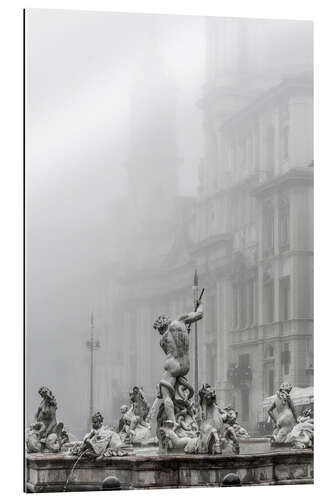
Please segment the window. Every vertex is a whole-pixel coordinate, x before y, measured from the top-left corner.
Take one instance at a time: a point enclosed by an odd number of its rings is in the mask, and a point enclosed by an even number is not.
[[[279,288],[280,292],[279,296],[280,308],[280,321],[285,321],[289,319],[290,319],[290,277],[288,276],[289,277],[284,277],[280,279],[279,284]]]
[[[274,392],[274,369],[270,369],[268,373],[268,391],[269,395],[272,395]]]
[[[273,280],[270,280],[270,281],[264,284],[263,291],[263,319],[264,323],[270,323],[274,321],[274,284]]]
[[[267,255],[273,253],[274,247],[274,208],[271,202],[267,202],[269,203],[264,204],[263,211],[263,240],[264,254]]]
[[[287,199],[283,198],[280,202],[279,209],[279,247],[284,250],[289,249],[289,203]]]
[[[250,279],[248,282],[248,325],[250,326],[253,324],[254,320],[254,279]]]
[[[291,360],[291,354],[289,350],[289,345],[288,343],[284,343],[283,351],[281,353],[281,362],[283,366],[284,370],[284,375],[289,375],[289,368]]]
[[[254,320],[254,279],[247,280],[249,281],[244,281],[233,286],[233,327],[234,329],[238,328],[243,329],[247,327],[252,325]]]

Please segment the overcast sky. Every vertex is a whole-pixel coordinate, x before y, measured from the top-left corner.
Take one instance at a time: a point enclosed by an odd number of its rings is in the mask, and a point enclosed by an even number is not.
[[[147,38],[153,34],[155,56],[170,81],[176,87],[178,152],[182,161],[179,178],[179,193],[195,194],[198,162],[202,153],[202,117],[196,102],[201,96],[204,75],[205,43],[203,18],[186,16],[160,16],[34,9],[26,12],[26,126],[27,306],[27,372],[29,415],[33,412],[38,401],[37,389],[42,384],[50,385],[62,394],[74,363],[86,362],[85,340],[89,326],[89,301],[79,284],[108,261],[109,219],[112,201],[127,194],[127,182],[124,164],[129,153],[130,95],[137,79],[142,77],[142,62],[147,46]],[[146,65],[144,78],[149,79],[149,69]]]
[[[38,388],[46,384],[54,390],[59,402],[59,418],[72,428],[84,422],[82,416],[88,411],[89,385],[89,356],[85,344],[89,334],[89,318],[100,289],[99,277],[112,288],[112,273],[106,273],[112,247],[113,224],[121,225],[121,212],[117,221],[112,216],[114,201],[128,195],[125,163],[130,159],[135,168],[150,163],[151,173],[143,172],[143,199],[147,182],[160,185],[154,166],[170,181],[172,168],[177,162],[172,159],[172,141],[175,134],[180,160],[179,181],[165,183],[174,194],[195,195],[198,178],[198,167],[202,153],[203,116],[197,104],[204,94],[206,53],[205,21],[204,17],[45,10],[28,10],[26,16],[26,152],[27,364],[28,423],[32,418],[39,401]],[[231,22],[216,18],[216,34],[219,38],[219,55],[209,67],[213,75],[218,70],[230,85],[244,85],[244,91],[254,85],[256,91],[279,83],[284,75],[301,72],[312,67],[312,25],[308,23],[235,19]],[[159,82],[166,82],[176,92],[175,131],[171,125],[168,92],[159,94]],[[138,153],[130,139],[130,132],[137,145],[147,149],[152,161],[142,154],[141,164],[137,161]],[[150,89],[140,102],[134,90],[145,89]],[[107,334],[111,345],[118,332],[110,328]],[[105,383],[103,370],[100,375],[105,386],[112,392],[112,384]],[[144,241],[156,252],[155,242],[148,239]],[[96,324],[96,336],[101,336],[100,326]],[[170,147],[159,141],[161,136],[165,138]],[[157,123],[153,133],[148,128]],[[138,224],[136,211],[133,224]]]

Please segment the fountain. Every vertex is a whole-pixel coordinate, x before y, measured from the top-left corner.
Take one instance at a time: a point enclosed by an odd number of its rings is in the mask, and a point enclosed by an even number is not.
[[[198,394],[201,408],[195,408],[193,402],[194,391],[186,377],[190,369],[189,350],[190,326],[204,316],[200,299],[194,312],[184,314],[172,321],[165,316],[159,316],[152,327],[160,333],[160,345],[166,356],[156,398],[150,410],[144,397],[142,388],[135,386],[131,392],[129,405],[122,405],[118,432],[103,424],[103,417],[99,411],[92,418],[92,428],[82,441],[70,443],[62,425],[56,422],[56,402],[51,390],[41,387],[40,392],[43,399],[36,415],[36,422],[31,426],[27,436],[26,476],[27,492],[101,490],[104,479],[111,476],[118,479],[122,489],[209,486],[222,486],[225,478],[232,473],[238,475],[241,485],[313,483],[313,420],[311,412],[307,411],[298,419],[289,395],[291,386],[285,382],[280,388],[269,411],[275,424],[270,449],[270,440],[260,440],[260,447],[250,453],[247,444],[252,441],[246,430],[237,423],[237,411],[230,406],[222,408],[217,404],[215,390],[208,384],[203,384]],[[150,423],[155,416],[157,421],[157,439],[151,436]]]

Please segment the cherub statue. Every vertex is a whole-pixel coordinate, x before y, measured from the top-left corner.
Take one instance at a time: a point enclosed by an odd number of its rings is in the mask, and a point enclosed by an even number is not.
[[[285,443],[287,436],[291,431],[297,421],[297,416],[295,408],[290,396],[290,393],[292,388],[291,384],[284,382],[281,385],[275,396],[274,400],[268,411],[268,413],[274,423],[273,433],[271,438],[272,444]]]

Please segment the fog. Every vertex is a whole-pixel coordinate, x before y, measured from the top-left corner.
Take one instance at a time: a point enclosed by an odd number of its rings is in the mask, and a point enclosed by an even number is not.
[[[76,434],[80,435],[86,426],[89,404],[89,354],[86,348],[91,311],[96,313],[96,336],[102,338],[103,334],[98,322],[97,304],[104,288],[116,286],[110,269],[121,255],[119,267],[137,268],[136,259],[144,261],[145,249],[156,244],[155,238],[173,238],[161,230],[165,215],[159,209],[160,196],[165,196],[165,191],[189,201],[198,195],[200,159],[205,156],[203,111],[200,104],[209,75],[207,68],[207,30],[205,17],[167,16],[94,12],[44,10],[35,9],[26,12],[26,291],[27,309],[26,354],[27,366],[26,377],[27,421],[31,422],[39,400],[38,389],[42,384],[51,387],[58,401],[58,416]],[[301,53],[306,52],[304,60],[311,65],[311,31],[296,23],[289,53],[287,39],[281,45],[276,32],[267,23],[249,52],[267,47],[270,35],[274,46],[280,46],[280,52],[271,52],[268,58],[278,57],[286,63],[274,71],[263,63],[260,70],[259,90],[279,83],[283,75],[295,69],[295,58],[303,71]],[[102,398],[116,390],[96,367],[96,399],[107,408]],[[155,223],[160,230],[137,242],[138,226],[153,228]],[[129,223],[128,213],[122,205],[130,197],[136,215]],[[148,149],[156,168],[144,170]],[[308,45],[302,45],[298,36],[304,28],[309,39]],[[228,51],[232,55],[234,35],[231,30]],[[98,387],[102,384],[108,387],[99,398]],[[111,331],[108,336],[116,343],[117,332]],[[151,202],[156,199],[156,222]],[[168,184],[161,195],[159,182]],[[140,167],[144,178],[140,180],[137,171]],[[148,251],[147,257],[153,266],[152,256]],[[244,73],[248,60],[238,73]],[[102,350],[107,354],[105,339]]]
[[[28,10],[26,16],[26,196],[27,272],[27,387],[28,421],[32,416],[39,398],[37,391],[40,385],[50,385],[60,400],[60,415],[66,405],[66,421],[70,420],[70,408],[73,400],[82,399],[82,408],[88,408],[88,354],[85,348],[85,341],[89,334],[89,321],[93,300],[89,295],[89,285],[93,286],[95,276],[109,260],[112,231],[110,213],[113,201],[127,193],[127,173],[124,165],[128,158],[130,120],[131,94],[138,81],[149,83],[154,77],[157,65],[174,87],[177,101],[176,130],[179,155],[183,158],[179,174],[179,191],[188,194],[194,194],[197,182],[192,173],[196,169],[201,152],[201,130],[200,111],[195,103],[199,95],[204,76],[204,24],[202,18],[186,17],[138,15],[47,10]],[[75,392],[65,393],[74,366],[78,377]],[[150,113],[148,102],[146,112]]]

